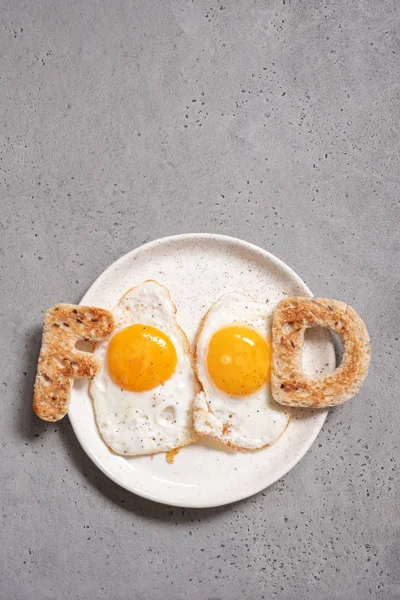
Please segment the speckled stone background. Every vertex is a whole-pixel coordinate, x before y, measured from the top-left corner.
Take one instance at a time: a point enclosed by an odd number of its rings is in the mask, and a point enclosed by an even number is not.
[[[146,600],[269,600],[400,599],[399,429],[399,121],[400,117],[399,10],[398,0],[316,0],[157,2],[123,0],[66,2],[2,0],[0,17],[1,153],[1,409],[0,414],[1,468],[0,599],[5,600],[125,599]],[[78,302],[93,280],[116,258],[143,242],[168,234],[193,231],[226,232],[263,246],[290,264],[318,295],[343,299],[355,305],[368,324],[374,348],[370,375],[357,399],[332,411],[316,443],[300,464],[279,483],[248,501],[213,510],[182,510],[156,505],[133,496],[113,484],[84,456],[67,420],[50,426],[37,421],[30,409],[44,308],[60,301]]]

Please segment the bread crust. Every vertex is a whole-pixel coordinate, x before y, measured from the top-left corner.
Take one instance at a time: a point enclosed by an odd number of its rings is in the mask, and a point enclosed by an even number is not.
[[[80,340],[91,341],[100,341],[110,336],[114,329],[114,321],[112,313],[104,309],[94,307],[66,304],[60,304],[52,307],[45,313],[42,343],[39,359],[34,391],[33,410],[41,419],[54,422],[63,418],[68,411],[70,396],[74,378],[93,378],[99,370],[100,365],[97,359],[90,353],[78,351],[75,347],[76,342]]]
[[[293,297],[281,301],[274,310],[272,329],[272,371],[271,375],[272,395],[277,402],[286,406],[321,408],[338,405],[353,397],[358,391],[367,374],[370,360],[370,343],[366,326],[354,309],[343,302],[321,298],[311,298]],[[343,345],[343,355],[342,362],[334,372],[324,377],[311,378],[302,372],[302,352],[305,332],[308,327],[321,326],[336,332]]]

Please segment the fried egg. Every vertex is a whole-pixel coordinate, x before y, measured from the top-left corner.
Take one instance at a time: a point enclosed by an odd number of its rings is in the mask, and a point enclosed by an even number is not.
[[[101,369],[90,385],[98,428],[105,442],[114,452],[124,455],[139,455],[170,451],[196,441],[198,437],[193,428],[193,402],[199,388],[192,364],[188,340],[175,319],[176,309],[166,288],[154,281],[147,281],[126,292],[113,313],[116,325],[115,332],[111,339],[97,344],[94,352],[101,364]]]
[[[285,430],[290,420],[290,410],[279,405],[273,400],[270,387],[272,310],[267,303],[258,303],[242,293],[230,293],[223,296],[213,305],[204,318],[197,342],[196,353],[196,370],[202,389],[194,402],[194,426],[199,435],[207,435],[217,439],[225,445],[242,450],[252,450],[259,449],[271,444],[279,438]]]

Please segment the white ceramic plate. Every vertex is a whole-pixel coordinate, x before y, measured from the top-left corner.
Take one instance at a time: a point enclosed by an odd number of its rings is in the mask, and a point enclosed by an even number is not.
[[[167,463],[165,454],[141,457],[123,457],[113,454],[102,440],[97,429],[87,381],[79,381],[74,384],[69,413],[69,418],[80,443],[88,455],[105,474],[122,487],[143,497],[166,504],[183,507],[209,507],[227,504],[250,496],[269,486],[283,476],[302,458],[317,436],[326,418],[327,411],[296,410],[286,431],[274,445],[257,452],[243,453],[226,450],[209,440],[184,448],[178,453],[174,464]],[[147,244],[125,255],[108,268],[94,283],[80,303],[112,309],[127,290],[147,279],[154,279],[169,289],[178,309],[177,318],[190,340],[194,341],[200,321],[213,302],[228,291],[245,291],[259,301],[268,300],[272,306],[286,295],[313,295],[302,280],[285,264],[263,249],[235,238],[206,234],[189,234],[164,238]],[[334,349],[329,333],[322,330],[314,332],[308,337],[303,357],[304,370],[309,373],[323,373],[335,367]]]

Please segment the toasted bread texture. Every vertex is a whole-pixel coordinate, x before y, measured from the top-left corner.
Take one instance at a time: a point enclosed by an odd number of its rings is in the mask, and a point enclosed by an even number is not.
[[[110,336],[114,328],[114,320],[112,315],[109,311],[100,308],[66,304],[60,304],[52,307],[45,313],[42,343],[39,359],[34,392],[33,405],[34,412],[42,419],[48,421],[57,421],[64,417],[68,410],[70,396],[74,378],[93,378],[99,370],[100,366],[98,361],[91,353],[78,351],[75,347],[76,342],[80,340],[91,341],[100,341]]]
[[[343,302],[321,298],[310,298],[295,297],[285,299],[278,304],[274,312],[272,330],[272,393],[275,400],[279,403],[287,406],[321,408],[338,405],[353,397],[358,391],[367,374],[370,360],[370,343],[366,326],[354,309]],[[341,364],[329,376],[312,378],[302,373],[302,351],[306,329],[315,326],[327,327],[338,335],[343,345],[343,356]]]

